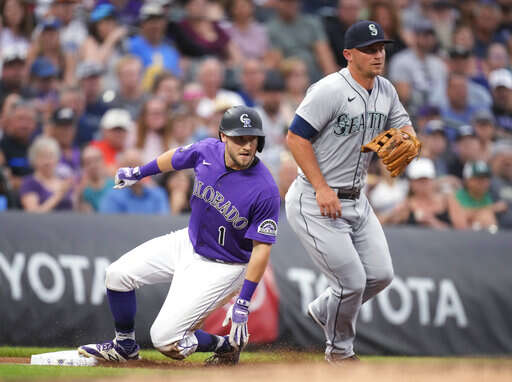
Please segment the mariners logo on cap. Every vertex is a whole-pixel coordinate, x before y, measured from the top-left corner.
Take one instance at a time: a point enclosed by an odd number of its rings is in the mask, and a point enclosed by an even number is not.
[[[249,118],[248,114],[245,113],[240,116],[240,120],[243,124],[243,128],[250,128],[252,127],[251,123],[251,119]]]
[[[376,36],[378,35],[378,31],[376,26],[374,25],[376,24],[369,24],[368,29],[369,27],[370,33],[372,36]]]

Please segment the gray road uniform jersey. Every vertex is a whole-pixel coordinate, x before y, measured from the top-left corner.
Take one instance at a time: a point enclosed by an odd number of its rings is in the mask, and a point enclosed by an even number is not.
[[[314,189],[300,169],[299,175],[290,187],[286,196],[286,210],[288,221],[311,258],[329,280],[331,286],[308,306],[310,314],[323,329],[326,339],[326,359],[331,360],[345,358],[354,354],[353,345],[355,334],[355,324],[361,304],[375,295],[389,284],[393,276],[392,262],[382,227],[364,194],[346,198],[341,195],[342,217],[335,220],[321,215]],[[393,127],[399,128],[411,124],[408,114],[400,103],[395,88],[384,77],[376,77],[371,94],[355,81],[350,74],[349,70],[345,68],[324,78],[311,86],[296,113],[319,132],[311,142],[321,171],[328,185],[335,189],[363,189],[371,153],[361,153],[361,146],[367,143],[383,130]]]
[[[367,143],[383,130],[390,128],[398,128],[411,124],[410,118],[398,98],[397,92],[391,83],[385,78],[378,76],[375,81],[371,94],[352,78],[348,69],[345,68],[338,72],[328,75],[310,87],[304,99],[295,112],[320,133],[312,141],[314,151],[322,173],[330,187],[351,188],[362,188],[372,153],[360,153],[361,146]],[[302,170],[298,172],[303,175]]]

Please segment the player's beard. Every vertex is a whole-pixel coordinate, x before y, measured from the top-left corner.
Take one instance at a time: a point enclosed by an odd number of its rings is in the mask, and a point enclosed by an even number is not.
[[[235,153],[231,152],[226,146],[226,151],[228,156],[229,156],[230,161],[235,165],[237,170],[242,170],[247,168],[250,167],[254,160],[255,154],[255,153],[240,157],[238,154],[239,153]],[[231,167],[235,167],[233,166],[228,166]]]

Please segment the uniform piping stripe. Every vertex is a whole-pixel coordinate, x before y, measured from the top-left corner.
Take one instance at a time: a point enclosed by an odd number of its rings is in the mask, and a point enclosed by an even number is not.
[[[363,102],[365,106],[364,121],[364,125],[363,136],[361,146],[364,144],[364,140],[367,126],[367,122],[366,118],[367,114],[367,105],[365,100],[361,94],[352,86],[346,77],[339,72],[338,72],[340,75],[355,92],[359,95]],[[355,188],[355,184],[359,166],[362,152],[359,149],[359,154],[355,172],[354,173],[352,188]]]
[[[340,314],[339,314],[343,297],[343,286],[341,282],[331,268],[328,263],[325,254],[319,250],[315,237],[310,233],[306,218],[302,211],[302,199],[303,193],[301,193],[299,198],[300,212],[299,212],[303,219],[305,224],[307,233],[313,240],[316,249],[318,253],[320,253],[323,259],[326,266],[332,274],[336,280],[340,288],[340,295],[338,305],[337,303],[336,316],[333,331],[332,344],[336,338],[336,333],[337,321]],[[334,346],[331,344],[332,348]]]

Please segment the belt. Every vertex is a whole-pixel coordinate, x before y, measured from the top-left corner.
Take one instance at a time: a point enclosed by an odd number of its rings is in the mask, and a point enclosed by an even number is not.
[[[200,255],[200,257],[204,260],[218,263],[232,265],[242,265],[246,263],[236,262],[230,262],[215,258],[205,257],[207,256]]]
[[[346,199],[355,200],[359,198],[361,189],[350,188],[352,189],[338,189],[337,191],[337,195],[339,199]]]

